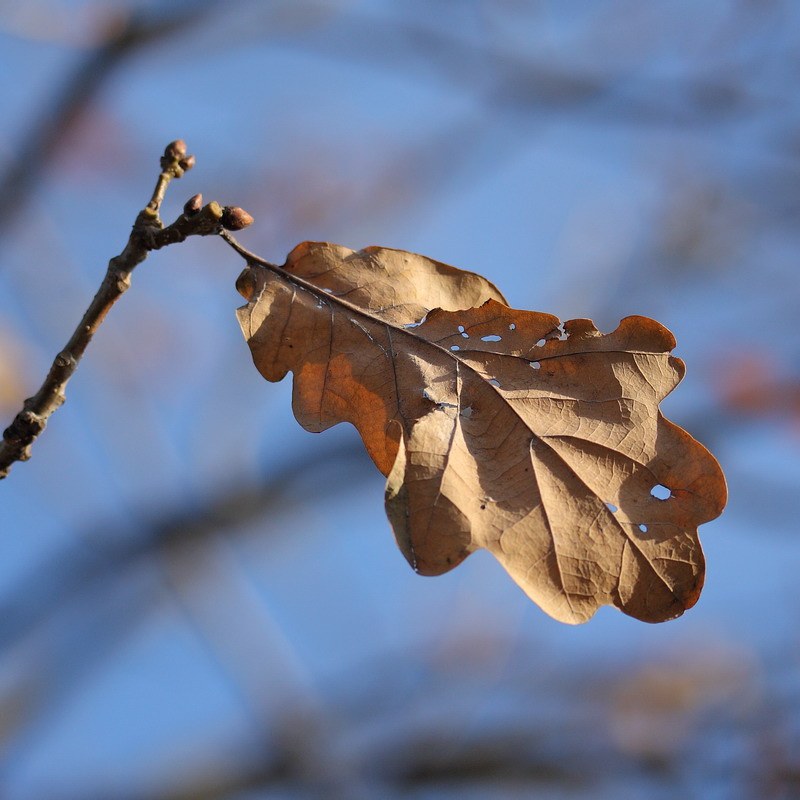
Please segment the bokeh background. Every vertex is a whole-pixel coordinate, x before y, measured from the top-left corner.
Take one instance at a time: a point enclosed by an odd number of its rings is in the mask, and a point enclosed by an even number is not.
[[[289,382],[266,384],[254,369],[234,316],[241,263],[219,240],[193,240],[151,255],[101,329],[29,463],[17,464],[0,489],[0,796],[9,800],[130,800],[375,798],[790,798],[800,796],[800,684],[798,495],[800,488],[800,101],[800,5],[789,0],[542,0],[134,2],[33,0],[0,3],[0,408],[8,421],[37,386],[85,308],[155,183],[159,155],[170,139],[185,138],[198,166],[170,189],[163,216],[169,222],[193,193],[246,208],[257,220],[240,241],[275,262],[303,239],[403,248],[483,273],[501,287],[514,306],[591,319],[607,331],[629,313],[653,316],[674,331],[689,374],[662,408],[719,456],[732,494],[724,516],[701,529],[708,560],[707,586],[698,605],[678,621],[650,627],[605,608],[583,627],[564,626],[543,615],[484,552],[439,579],[416,577],[397,550],[382,509],[382,482],[349,426],[311,436],[292,420]]]

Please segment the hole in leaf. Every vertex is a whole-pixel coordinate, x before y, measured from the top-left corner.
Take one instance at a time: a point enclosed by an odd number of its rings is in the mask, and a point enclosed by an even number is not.
[[[648,529],[646,524],[639,524],[638,527],[641,532],[647,532]]]
[[[421,325],[426,321],[427,317],[427,309],[426,314],[417,322],[413,322],[403,325],[404,328],[412,328],[417,327]]]
[[[543,346],[545,343],[546,341],[543,337],[536,342],[536,346],[539,347]]]
[[[516,329],[516,325],[513,323],[512,323],[507,327],[512,331]]]
[[[323,291],[329,294],[332,294],[333,292],[334,291],[330,288],[324,288]]]
[[[538,370],[541,366],[540,362],[536,361],[530,362],[530,366],[534,369]]]
[[[486,506],[485,504],[481,504],[480,508],[481,510],[485,510]]]
[[[618,510],[617,506],[616,506],[612,503],[608,502],[604,504],[606,505],[606,507],[613,513],[617,512]]]
[[[463,408],[460,412],[460,416],[467,418],[469,418],[472,416],[473,410],[471,406],[467,406],[469,407]]]
[[[459,351],[460,349],[461,348],[457,345],[453,345],[450,347],[451,351]]]
[[[488,342],[495,342],[503,340],[499,335],[486,335],[488,336],[481,337],[481,341]]]
[[[665,486],[660,484],[656,484],[651,490],[651,495],[656,498],[660,500],[665,500],[671,497],[671,490]]]
[[[463,325],[458,325],[458,330],[461,334],[463,338],[469,338],[469,334],[468,333],[467,334]]]
[[[494,386],[499,388],[500,386],[500,382],[495,379],[489,379],[488,382],[489,383]]]

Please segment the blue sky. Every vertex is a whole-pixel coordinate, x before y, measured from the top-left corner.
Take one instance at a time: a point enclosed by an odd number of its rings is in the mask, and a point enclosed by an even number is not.
[[[796,695],[797,529],[792,503],[800,482],[798,417],[788,400],[755,413],[733,402],[730,386],[797,385],[799,359],[797,255],[798,105],[795,97],[797,8],[788,2],[608,3],[439,3],[232,3],[182,34],[144,49],[113,71],[61,144],[0,247],[0,356],[20,366],[17,401],[33,390],[81,313],[151,190],[163,145],[181,136],[198,159],[196,169],[171,187],[163,216],[168,220],[193,193],[245,207],[257,220],[240,241],[275,262],[302,239],[404,248],[480,272],[501,287],[514,306],[594,320],[606,331],[629,313],[653,316],[675,332],[688,377],[662,408],[716,452],[728,476],[732,500],[722,518],[700,529],[708,561],[707,585],[697,606],[676,622],[650,627],[605,608],[584,627],[566,627],[544,616],[483,552],[440,579],[416,577],[397,550],[382,509],[383,480],[355,456],[355,432],[341,427],[314,438],[291,415],[289,382],[268,385],[256,374],[236,323],[238,259],[218,241],[194,241],[154,254],[134,274],[134,286],[107,319],[29,463],[17,465],[0,489],[4,502],[0,603],[20,614],[81,562],[140,540],[164,514],[188,514],[224,491],[280,475],[287,461],[323,450],[327,460],[294,481],[266,512],[188,544],[152,548],[53,605],[0,655],[0,700],[15,708],[0,753],[0,783],[9,797],[157,797],[189,776],[228,774],[263,740],[274,748],[290,709],[305,709],[337,730],[335,751],[358,763],[372,743],[451,720],[512,719],[507,707],[541,708],[543,690],[520,689],[520,675],[564,675],[579,683],[664,663],[681,679],[697,665],[740,664],[725,702],[757,688],[765,702],[783,702],[793,731],[800,717],[786,697]],[[8,165],[70,71],[92,50],[91,23],[122,3],[30,3],[30,16],[73,14],[52,31],[11,13],[0,31],[4,119],[0,155]],[[405,699],[404,710],[369,716],[362,690],[384,677],[383,694]],[[711,702],[720,770],[742,754]],[[711,798],[720,778],[688,766],[681,779]],[[638,796],[635,782],[595,786],[594,797]],[[601,745],[631,758],[608,723]],[[683,748],[704,730],[689,712]],[[555,688],[561,720],[579,713]],[[148,3],[141,12],[158,18],[160,4]],[[734,769],[722,789],[739,791]],[[429,698],[414,717],[414,696]]]

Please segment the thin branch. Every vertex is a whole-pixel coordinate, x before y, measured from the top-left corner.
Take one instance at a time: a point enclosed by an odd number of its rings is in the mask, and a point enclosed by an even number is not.
[[[44,429],[49,418],[65,400],[65,389],[89,343],[110,309],[129,287],[133,269],[147,258],[150,251],[183,241],[189,236],[218,234],[223,228],[238,230],[252,223],[252,218],[239,207],[222,207],[214,201],[202,208],[202,195],[195,195],[186,203],[183,214],[169,226],[164,227],[159,216],[160,208],[168,186],[174,178],[179,178],[194,165],[194,156],[186,154],[186,145],[181,139],[169,144],[161,161],[161,173],[148,205],[138,214],[124,251],[109,261],[108,269],[99,289],[65,347],[55,358],[47,376],[37,393],[25,401],[23,408],[4,432],[0,447],[0,479],[5,478],[14,462],[28,460],[32,443]]]

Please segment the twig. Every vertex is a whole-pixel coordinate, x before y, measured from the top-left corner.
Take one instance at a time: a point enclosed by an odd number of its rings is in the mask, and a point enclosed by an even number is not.
[[[49,418],[65,400],[65,388],[92,338],[110,309],[129,287],[133,269],[146,258],[150,251],[185,240],[189,236],[218,234],[223,228],[238,230],[252,223],[252,218],[239,207],[222,207],[214,201],[202,208],[202,195],[195,195],[185,204],[183,214],[165,228],[158,214],[167,188],[173,178],[179,178],[194,165],[194,156],[187,155],[185,142],[178,140],[169,144],[161,161],[161,172],[149,204],[138,214],[124,251],[109,261],[108,269],[99,289],[64,349],[55,358],[48,374],[37,393],[25,401],[23,408],[4,432],[0,447],[0,479],[5,478],[14,462],[28,460],[32,443],[44,429]]]

